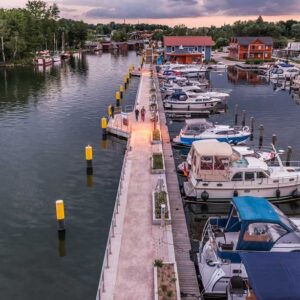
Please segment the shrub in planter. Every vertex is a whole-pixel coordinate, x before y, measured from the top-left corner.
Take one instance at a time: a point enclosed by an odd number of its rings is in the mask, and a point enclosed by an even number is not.
[[[160,130],[158,129],[156,129],[152,131],[152,140],[155,141],[160,141],[161,139],[160,134]]]
[[[163,159],[162,153],[153,153],[152,158],[153,156],[153,169],[155,170],[159,169],[163,169],[164,168]]]

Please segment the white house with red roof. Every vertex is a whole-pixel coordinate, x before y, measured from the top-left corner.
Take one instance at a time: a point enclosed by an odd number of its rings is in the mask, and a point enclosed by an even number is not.
[[[183,63],[184,64],[197,63],[201,63],[205,60],[206,61],[210,61],[211,57],[212,46],[214,45],[214,42],[210,36],[164,36],[163,43],[164,41],[165,55],[165,59],[171,62]]]

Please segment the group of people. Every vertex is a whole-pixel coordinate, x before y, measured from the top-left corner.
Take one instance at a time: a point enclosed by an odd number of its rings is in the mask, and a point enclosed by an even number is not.
[[[138,108],[135,109],[135,113],[136,121],[140,120],[139,119],[139,114],[141,113],[141,119],[143,123],[145,120],[146,108],[145,110],[144,105],[141,110],[141,112],[140,112]]]

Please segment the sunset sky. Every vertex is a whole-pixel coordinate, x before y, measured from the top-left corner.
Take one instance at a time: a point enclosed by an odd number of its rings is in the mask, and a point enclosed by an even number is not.
[[[237,20],[242,20],[255,19],[261,14],[266,21],[274,21],[291,19],[300,20],[300,0],[55,0],[61,11],[60,16],[62,17],[85,21],[89,23],[106,23],[112,21],[123,22],[125,18],[126,23],[158,23],[172,26],[179,24],[184,24],[190,27],[197,27],[214,25],[219,26],[225,24],[232,23]],[[0,0],[0,7],[5,8],[20,7],[24,7],[27,0]],[[52,3],[55,1],[48,1],[47,2]]]

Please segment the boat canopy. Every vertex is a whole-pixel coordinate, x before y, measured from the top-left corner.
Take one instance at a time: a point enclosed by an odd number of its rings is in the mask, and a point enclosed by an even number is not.
[[[227,143],[225,142],[220,142],[214,139],[211,139],[207,140],[201,140],[193,142],[193,149],[194,147],[196,153],[200,156],[214,156],[231,157],[233,154],[233,150],[231,146]]]
[[[241,258],[247,272],[250,284],[257,300],[263,300],[267,299],[278,300],[287,299],[292,300],[296,300],[300,299],[300,291],[299,287],[300,277],[300,252],[246,252],[244,253],[240,253]]]
[[[254,221],[267,222],[271,222],[275,223],[280,221],[278,214],[275,210],[273,206],[269,203],[267,199],[263,198],[256,197],[250,196],[245,196],[241,197],[233,197],[232,202],[236,210],[241,221]]]

